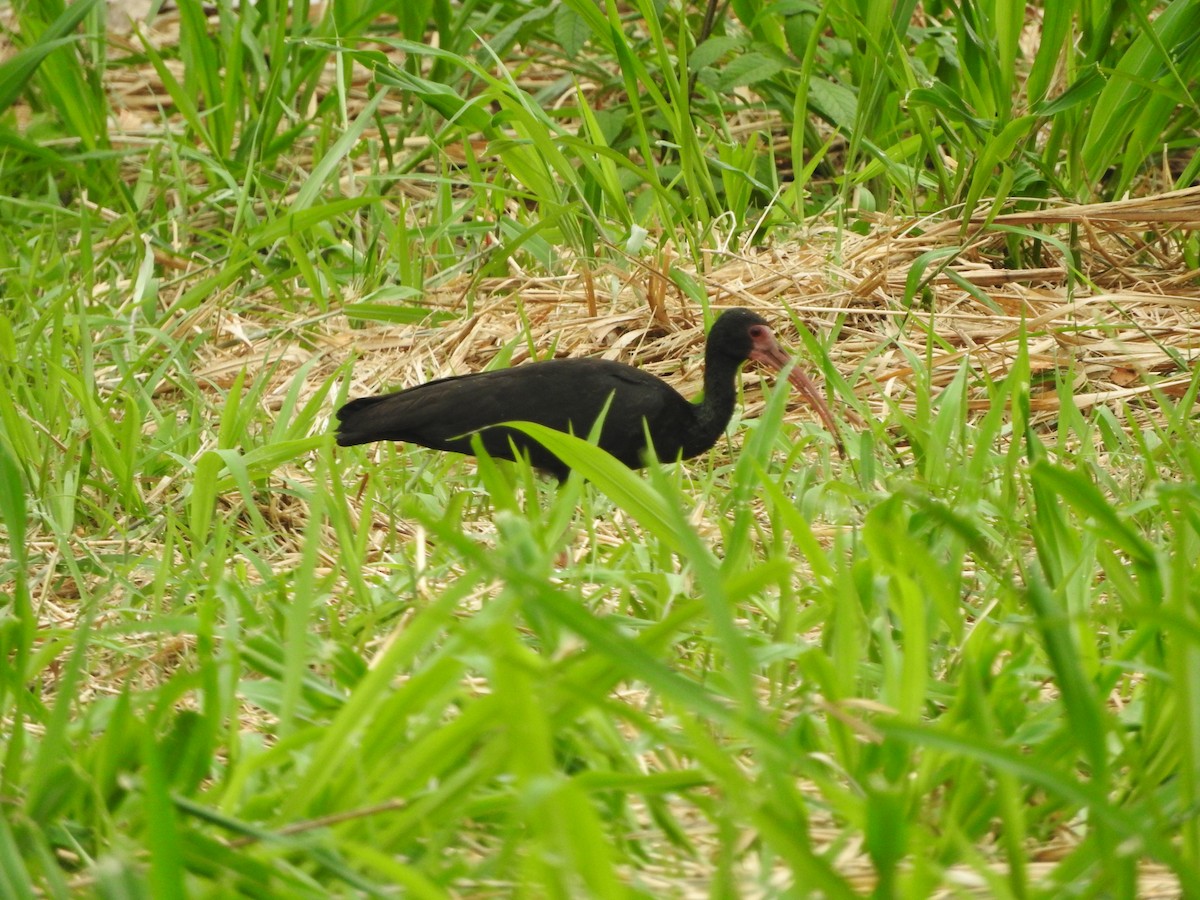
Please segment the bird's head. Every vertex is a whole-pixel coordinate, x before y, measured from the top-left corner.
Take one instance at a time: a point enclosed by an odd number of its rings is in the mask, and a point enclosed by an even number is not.
[[[776,372],[785,370],[794,361],[780,347],[767,321],[756,313],[743,308],[726,310],[715,322],[708,336],[709,353],[727,357],[740,363],[747,360],[757,362]],[[788,379],[814,409],[825,425],[838,441],[840,449],[839,430],[820,392],[808,376],[796,365],[792,365],[788,373]]]
[[[776,345],[773,333],[767,321],[759,315],[746,309],[736,308],[723,312],[710,329],[707,339],[708,352],[741,362],[751,359],[755,350],[760,348],[765,349]]]

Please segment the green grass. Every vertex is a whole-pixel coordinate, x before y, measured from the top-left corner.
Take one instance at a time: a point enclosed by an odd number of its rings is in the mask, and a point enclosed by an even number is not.
[[[484,318],[513,270],[553,279],[582,273],[603,302],[660,271],[696,317],[706,312],[718,251],[769,241],[794,247],[814,220],[868,231],[872,208],[903,216],[1028,208],[1040,196],[1092,201],[1195,180],[1197,1],[1108,11],[1083,3],[1046,10],[1035,56],[1020,53],[1023,7],[730,3],[705,35],[699,14],[668,3],[428,3],[331,5],[315,18],[283,3],[180,5],[178,39],[106,36],[103,4],[26,3],[14,20],[17,52],[0,70],[0,650],[0,894],[13,897],[676,896],[698,883],[714,895],[924,896],[975,880],[993,897],[1135,896],[1139,872],[1200,895],[1199,456],[1193,409],[1199,385],[1076,410],[1074,363],[1034,364],[1029,345],[1075,332],[1052,322],[1016,334],[1004,376],[969,356],[950,380],[936,381],[929,360],[961,349],[923,279],[947,260],[933,247],[888,309],[925,354],[880,331],[880,348],[830,362],[848,318],[804,343],[846,416],[847,461],[827,436],[786,417],[787,392],[771,388],[760,416],[738,419],[739,449],[634,475],[580,439],[545,434],[581,472],[559,490],[523,468],[408,449],[335,450],[325,429],[369,328]],[[996,226],[1000,256],[1061,255],[1082,291],[1092,278],[1077,231]],[[1140,263],[1196,259],[1195,236],[1163,229]],[[885,352],[913,367],[902,402],[872,380]],[[126,108],[116,85],[135,75],[157,81],[156,105]],[[539,337],[526,327],[507,336],[500,360]],[[1032,411],[1047,395],[1061,401],[1053,424]]]

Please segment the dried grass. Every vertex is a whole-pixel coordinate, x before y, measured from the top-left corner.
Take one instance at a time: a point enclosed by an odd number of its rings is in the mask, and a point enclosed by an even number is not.
[[[1072,365],[1077,379],[1074,401],[1079,408],[1151,399],[1152,386],[1170,396],[1185,391],[1200,342],[1196,324],[1198,274],[1183,258],[1176,233],[1200,226],[1200,187],[1109,203],[1064,205],[961,221],[951,211],[920,221],[882,224],[865,237],[815,228],[805,242],[713,253],[703,273],[691,273],[706,284],[714,306],[747,306],[773,315],[791,309],[811,328],[823,332],[840,323],[830,360],[851,383],[873,417],[886,412],[887,402],[911,404],[912,357],[921,359],[936,387],[950,382],[963,360],[981,374],[1002,378],[1012,364],[1022,318],[1030,335],[1030,363],[1040,372]],[[529,346],[520,346],[512,358],[595,355],[632,362],[672,381],[686,394],[699,389],[703,337],[699,317],[661,274],[661,265],[626,271],[584,269],[553,277],[525,273],[514,265],[511,276],[476,281],[462,275],[423,299],[430,309],[462,311],[469,291],[474,315],[439,328],[382,326],[354,330],[337,315],[304,336],[328,357],[313,379],[329,373],[353,344],[359,355],[350,393],[361,394],[483,368],[528,321]],[[178,325],[177,332],[202,328],[234,340],[215,343],[200,374],[223,389],[239,370],[277,366],[272,377],[282,381],[313,352],[311,345],[283,345],[271,328],[233,316],[216,297]],[[110,97],[116,116],[113,142],[134,144],[170,126],[172,103],[153,67],[120,65],[108,69]],[[1042,230],[1074,248],[1076,271],[1052,243],[1042,242],[1039,266],[1006,266],[1005,237],[996,226]],[[958,246],[960,251],[922,287],[918,305],[905,305],[904,290],[914,262],[929,251]],[[178,14],[157,15],[143,32],[152,46],[165,47],[178,43]],[[349,99],[350,114],[368,98],[368,72],[355,66]],[[1053,423],[1060,400],[1052,393],[1032,399],[1039,423]],[[137,40],[112,35],[110,52],[114,59],[142,52]],[[210,263],[161,253],[160,263],[185,272]],[[743,110],[739,126],[770,131],[773,124]],[[520,71],[531,84],[554,76],[531,64]],[[980,411],[988,401],[978,385],[970,401]],[[400,53],[383,46],[370,47],[399,60]],[[748,414],[756,413],[759,401],[751,397]]]
[[[914,358],[922,361],[934,387],[947,385],[963,363],[994,380],[1009,373],[1023,324],[1035,373],[1071,367],[1075,378],[1074,403],[1080,408],[1142,401],[1137,415],[1147,424],[1153,417],[1153,390],[1175,397],[1187,389],[1200,346],[1200,274],[1186,264],[1175,232],[1200,225],[1200,187],[1150,198],[997,217],[996,223],[1049,227],[1070,224],[1080,228],[1074,278],[1067,259],[1032,268],[1004,268],[1005,236],[973,230],[963,242],[961,222],[908,223],[882,228],[867,237],[837,236],[826,229],[805,242],[713,255],[708,272],[690,272],[706,284],[714,307],[747,306],[773,318],[787,340],[786,310],[819,334],[837,326],[839,339],[829,347],[830,360],[874,416],[886,416],[888,401],[906,408],[913,403]],[[354,330],[336,317],[328,319],[329,367],[352,346],[359,356],[349,390],[354,395],[414,385],[428,379],[484,369],[518,334],[523,338],[511,355],[514,366],[532,357],[596,356],[627,361],[665,378],[687,395],[700,389],[704,333],[696,309],[673,290],[663,293],[658,272],[635,270],[634,274],[599,271],[569,278],[522,275],[471,282],[464,276],[423,299],[431,310],[462,313],[470,289],[473,315],[441,325],[377,326]],[[951,265],[931,276],[917,304],[906,305],[904,291],[913,264],[923,253],[962,245]],[[1057,416],[1061,398],[1049,389],[1032,397],[1038,423],[1051,424]],[[236,359],[213,358],[212,371],[227,373],[254,359],[251,342],[228,350]],[[970,402],[981,413],[988,407],[986,389],[976,380]],[[751,391],[747,413],[755,414],[761,400]],[[808,409],[797,405],[793,417],[809,417]],[[1054,246],[1042,244],[1043,255],[1056,254]],[[281,358],[277,343],[265,357]],[[840,251],[840,265],[827,261]]]

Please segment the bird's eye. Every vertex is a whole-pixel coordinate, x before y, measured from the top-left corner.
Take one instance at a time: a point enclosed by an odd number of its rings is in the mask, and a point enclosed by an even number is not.
[[[759,339],[763,337],[763,326],[755,325],[750,328],[749,333],[753,339]]]

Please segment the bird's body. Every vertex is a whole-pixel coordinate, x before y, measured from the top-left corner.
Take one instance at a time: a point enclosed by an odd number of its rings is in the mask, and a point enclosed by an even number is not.
[[[646,433],[650,434],[656,457],[665,461],[692,457],[711,449],[728,424],[736,402],[736,373],[745,360],[756,359],[778,369],[787,363],[764,319],[746,310],[729,310],[714,325],[707,344],[703,402],[691,403],[663,380],[624,363],[590,358],[548,360],[506,369],[439,379],[403,391],[352,400],[338,410],[338,444],[348,446],[382,440],[405,441],[436,449],[471,454],[471,434],[478,432],[485,450],[494,457],[516,459],[515,452],[527,455],[533,465],[563,479],[570,470],[564,463],[523,432],[500,426],[500,422],[529,421],[586,438],[608,404],[598,444],[631,469],[645,465]],[[817,408],[828,427],[835,428],[819,394],[805,376],[793,368],[790,378]]]
[[[660,379],[627,365],[609,360],[582,358],[536,362],[509,369],[438,379],[401,392],[353,400],[338,412],[343,422],[338,433],[339,444],[348,445],[378,440],[408,441],[435,449],[471,454],[471,433],[479,432],[484,447],[492,457],[514,459],[513,446],[528,455],[532,464],[562,477],[567,471],[558,459],[521,431],[495,425],[500,422],[529,421],[586,438],[612,395],[612,401],[599,438],[600,446],[623,463],[634,468],[644,465],[645,430],[626,426],[633,422],[663,423],[656,432],[655,451],[661,459],[689,458],[711,448],[723,428],[692,436],[688,430],[698,408]],[[569,396],[571,403],[556,402],[556,395]],[[446,416],[446,409],[456,410],[453,417]]]

